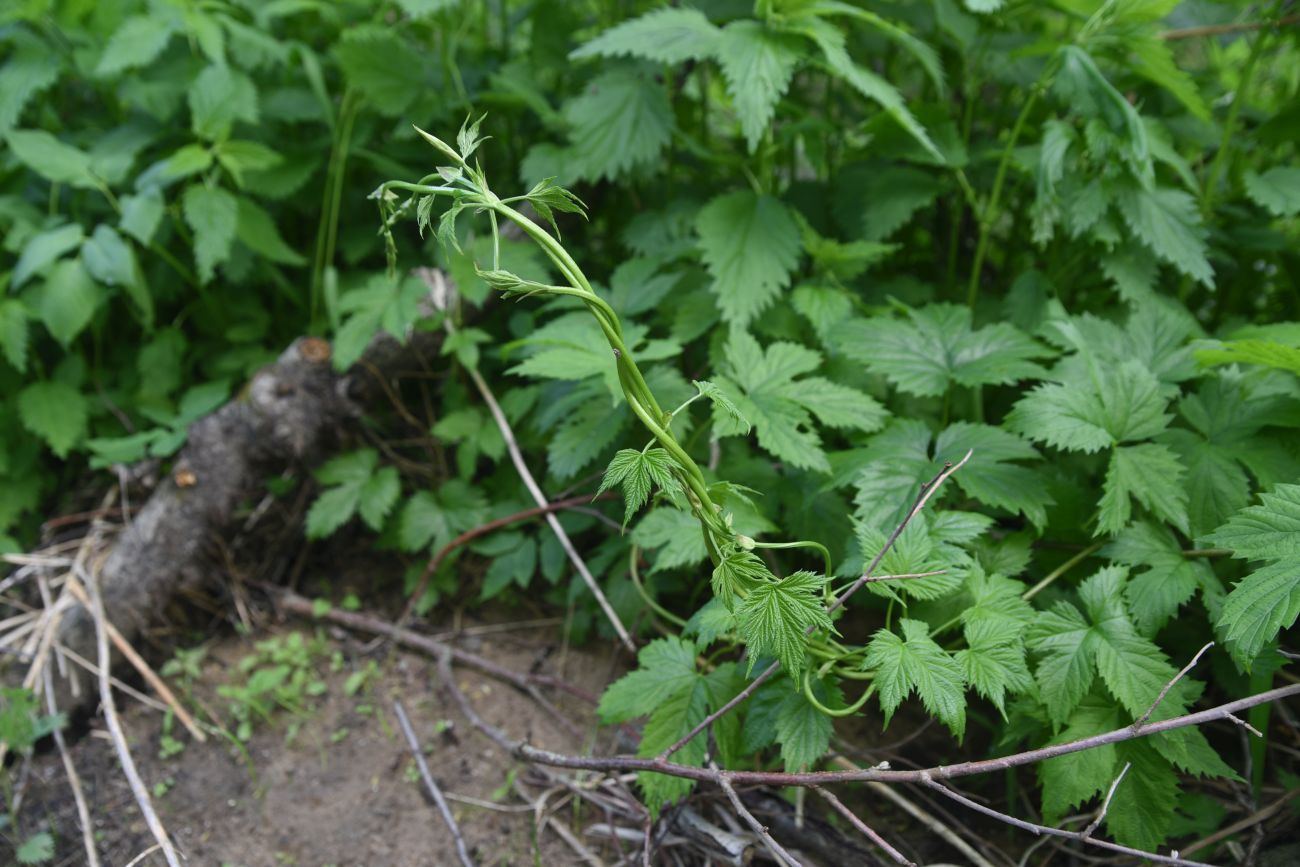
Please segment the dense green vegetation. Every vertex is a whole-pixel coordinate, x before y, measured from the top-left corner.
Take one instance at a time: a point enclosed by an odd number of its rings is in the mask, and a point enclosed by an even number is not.
[[[1155,720],[1184,714],[1212,683],[1221,700],[1267,689],[1282,662],[1277,635],[1300,615],[1300,294],[1300,59],[1294,27],[1271,26],[1287,5],[1136,0],[861,2],[802,0],[666,4],[595,2],[29,2],[0,15],[0,226],[0,545],[21,549],[63,485],[92,469],[175,453],[185,429],[300,333],[329,335],[340,370],[355,362],[374,332],[451,326],[431,440],[449,454],[433,487],[367,448],[322,467],[306,533],[326,537],[355,517],[417,562],[464,530],[533,505],[467,372],[487,378],[547,493],[621,487],[629,532],[619,536],[578,512],[562,516],[621,619],[654,639],[600,705],[609,722],[647,716],[640,754],[658,755],[776,659],[782,670],[714,729],[721,764],[817,768],[840,715],[889,719],[912,695],[960,741],[978,727],[997,752],[1083,737],[1131,723],[1207,640],[1220,643],[1158,706]],[[1143,848],[1216,828],[1221,816],[1188,779],[1238,774],[1197,728],[1048,760],[1039,768],[1042,820],[1051,825],[1104,793],[1127,763],[1104,826],[1115,840]],[[448,556],[419,605],[424,612],[448,595],[506,598],[525,588],[571,608],[574,633],[613,635],[552,533],[522,524]],[[943,573],[866,587],[831,618],[823,609],[881,550],[927,480],[971,449],[972,455],[881,560],[881,574]],[[456,280],[459,302],[430,321],[412,267],[435,263]],[[652,808],[690,791],[689,781],[649,773],[641,785]],[[1253,785],[1273,776],[1263,740],[1254,744]],[[675,758],[703,763],[703,734]],[[480,563],[482,582],[465,586],[466,565]]]

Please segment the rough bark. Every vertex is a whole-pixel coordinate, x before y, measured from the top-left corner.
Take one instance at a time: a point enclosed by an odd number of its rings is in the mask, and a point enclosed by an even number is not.
[[[431,355],[441,336],[419,332],[406,344],[382,334],[370,344],[362,363],[343,376],[333,370],[329,343],[315,337],[296,340],[276,361],[259,371],[235,399],[190,426],[187,443],[176,459],[171,474],[162,481],[117,538],[98,572],[107,618],[130,640],[152,622],[180,589],[196,584],[213,572],[215,540],[232,536],[238,508],[262,495],[266,481],[289,468],[315,465],[337,442],[339,434],[378,391],[374,370],[383,375],[415,363],[416,357]],[[57,641],[87,658],[94,658],[95,632],[92,614],[79,605],[64,614]],[[68,710],[95,691],[63,681],[58,684],[59,706]],[[68,666],[69,677],[87,676]]]

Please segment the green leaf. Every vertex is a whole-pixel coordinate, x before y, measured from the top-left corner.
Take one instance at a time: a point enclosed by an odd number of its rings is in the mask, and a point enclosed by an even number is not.
[[[1150,189],[1134,185],[1121,187],[1117,193],[1117,204],[1127,223],[1141,241],[1159,257],[1187,276],[1209,287],[1213,286],[1213,270],[1206,257],[1205,231],[1194,199],[1183,191],[1165,188]]]
[[[513,583],[522,588],[526,588],[537,570],[537,545],[535,539],[519,534],[500,534],[492,541],[504,545],[512,539],[516,540],[508,550],[496,554],[495,558],[485,574],[479,600],[488,600],[498,595]]]
[[[795,69],[802,57],[798,40],[768,28],[759,22],[751,20],[737,20],[725,26],[716,47],[716,54],[751,154],[755,151],[770,123],[777,103],[788,88]]]
[[[243,188],[247,185],[245,173],[266,172],[284,163],[284,159],[277,151],[257,142],[256,141],[224,141],[216,149],[216,158],[226,170],[230,172],[237,185]]]
[[[1038,776],[1043,789],[1042,804],[1044,821],[1056,826],[1070,812],[1108,790],[1118,772],[1115,744],[1104,745],[1048,759],[1038,765]],[[1046,744],[1052,746],[1101,734],[1118,729],[1122,724],[1114,704],[1108,697],[1089,696],[1071,715],[1065,728]]]
[[[1300,348],[1283,344],[1276,341],[1259,339],[1242,339],[1222,342],[1218,347],[1199,349],[1194,352],[1197,362],[1204,366],[1212,366],[1230,364],[1251,364],[1288,371],[1300,375]]]
[[[25,373],[27,364],[28,332],[26,311],[20,301],[11,298],[0,300],[0,354],[20,373]]]
[[[1104,485],[1104,493],[1099,505],[1097,535],[1115,533],[1124,527],[1131,518],[1131,498],[1135,499],[1157,516],[1188,533],[1187,495],[1181,483],[1185,470],[1176,455],[1165,446],[1151,443],[1137,445],[1119,446],[1114,449]]]
[[[102,77],[113,76],[130,69],[148,66],[160,55],[170,40],[174,30],[173,21],[169,15],[155,14],[139,15],[126,19],[117,29],[107,43],[95,70],[95,74]]]
[[[1093,452],[1123,442],[1150,438],[1162,432],[1172,417],[1165,412],[1167,402],[1156,377],[1140,362],[1133,360],[1087,382],[1049,383],[1040,385],[1019,400],[1006,420],[1006,427],[1029,438],[1066,450]]]
[[[1231,653],[1242,664],[1249,665],[1281,629],[1290,627],[1300,615],[1300,485],[1281,484],[1260,497],[1260,505],[1246,508],[1236,514],[1224,525],[1204,539],[1205,543],[1231,548],[1235,557],[1254,560],[1275,561],[1249,574],[1236,584],[1225,600],[1217,625],[1224,635]]]
[[[1013,433],[988,425],[959,422],[944,429],[935,442],[935,460],[939,462],[958,461],[973,449],[970,459],[952,479],[966,494],[987,505],[1022,514],[1040,529],[1047,524],[1046,507],[1054,502],[1042,479],[1033,470],[1012,461],[1038,460],[1041,456],[1031,445]]]
[[[804,632],[810,627],[818,629],[834,629],[822,606],[820,594],[825,582],[825,577],[804,571],[798,571],[778,580],[759,583],[737,607],[736,614],[741,632],[749,648],[750,671],[759,656],[776,657],[793,677],[803,670],[806,651]]]
[[[318,539],[330,535],[352,518],[359,508],[364,508],[370,515],[364,519],[371,525],[382,522],[396,497],[390,489],[397,481],[395,470],[391,475],[391,481],[372,482],[376,476],[385,476],[385,470],[375,473],[379,454],[372,449],[363,449],[341,455],[329,461],[314,473],[318,481],[328,486],[311,506],[306,519],[306,533],[309,539]],[[376,501],[366,504],[362,502],[368,495]]]
[[[1300,560],[1300,485],[1284,484],[1275,487],[1272,492],[1260,494],[1260,504],[1246,508],[1236,514],[1224,525],[1204,538],[1204,543],[1232,549],[1235,557],[1253,560]]]
[[[55,854],[54,840],[51,834],[47,832],[40,832],[26,839],[15,851],[15,856],[19,865],[32,865],[46,863],[54,860]]]
[[[193,132],[202,139],[220,141],[228,137],[234,124],[239,121],[251,124],[257,123],[259,114],[256,87],[248,76],[225,65],[212,65],[203,70],[194,80],[188,91],[188,102],[191,113],[191,124]]]
[[[1125,588],[1126,602],[1140,633],[1150,636],[1166,624],[1192,596],[1199,585],[1216,580],[1206,564],[1183,556],[1181,545],[1170,530],[1147,521],[1136,521],[1120,532],[1102,552],[1103,556],[1123,565],[1147,568],[1130,579]]]
[[[274,220],[268,212],[252,201],[243,197],[238,197],[236,235],[241,243],[270,261],[279,264],[293,266],[300,266],[306,263],[305,257],[285,242]]]
[[[712,573],[711,584],[715,598],[721,602],[729,610],[733,609],[736,597],[742,598],[766,581],[776,580],[765,564],[754,552],[731,545],[727,545],[720,551],[718,561]]]
[[[1276,217],[1290,217],[1300,213],[1300,168],[1289,166],[1276,166],[1260,174],[1248,169],[1244,176],[1244,183],[1247,194],[1252,201]]]
[[[25,108],[31,100],[56,82],[62,67],[60,53],[51,50],[47,43],[34,37],[20,38],[11,30],[9,35],[15,47],[0,72],[0,136],[18,123]]]
[[[996,706],[1006,719],[1004,698],[1007,692],[1018,693],[1029,691],[1033,685],[1033,680],[1026,665],[1024,644],[1010,632],[987,620],[967,622],[965,633],[969,648],[957,651],[955,658],[961,668],[965,681]]]
[[[357,90],[369,105],[382,114],[392,118],[403,115],[420,94],[424,65],[421,56],[399,33],[398,29],[380,26],[346,28],[335,49],[339,64],[349,85]]]
[[[407,500],[399,520],[398,540],[403,550],[414,552],[430,547],[441,548],[457,534],[481,524],[487,518],[487,502],[480,490],[459,479],[450,479],[441,484],[437,491],[420,491]]]
[[[194,253],[199,277],[202,283],[210,282],[214,276],[216,266],[226,261],[229,257],[237,232],[239,220],[239,206],[237,198],[220,187],[210,187],[203,184],[194,184],[186,189],[182,201],[184,218],[194,233]]]
[[[606,469],[598,494],[621,483],[624,492],[625,504],[625,527],[632,517],[648,500],[653,488],[657,486],[662,490],[673,490],[678,486],[672,471],[676,464],[665,449],[655,447],[642,451],[631,449],[623,449],[616,454]]]
[[[645,758],[656,756],[689,732],[704,719],[708,711],[708,690],[702,678],[695,678],[693,686],[666,699],[653,712],[643,731],[638,756]],[[675,801],[689,793],[695,784],[689,779],[642,771],[637,778],[652,817],[656,817],[664,804]],[[707,747],[706,732],[701,732],[674,754],[674,760],[680,763],[698,767],[703,765]]]
[[[751,425],[731,399],[715,383],[705,380],[693,381],[700,395],[708,398],[715,408],[721,411],[734,422],[742,434],[747,435],[751,429]]]
[[[716,597],[711,599],[690,617],[682,631],[682,635],[698,637],[701,648],[739,629],[734,615],[722,599]]]
[[[699,211],[696,222],[704,262],[714,281],[713,288],[724,320],[742,328],[770,306],[780,292],[788,287],[800,253],[799,230],[790,210],[776,198],[746,190],[727,193],[715,198]]]
[[[665,64],[676,64],[691,60],[701,60],[712,57],[717,50],[722,32],[699,11],[685,8],[663,8],[625,21],[607,30],[571,53],[569,58],[576,59],[591,57],[638,57]]]
[[[775,737],[781,748],[782,761],[786,772],[800,772],[809,769],[826,754],[833,731],[832,719],[812,705],[800,690],[791,690],[777,708],[775,716]],[[823,693],[829,692],[819,680],[813,687]],[[827,704],[826,694],[817,697],[823,704]]]
[[[95,229],[91,236],[82,246],[81,257],[88,271],[95,280],[106,285],[122,287],[141,313],[147,326],[152,326],[154,312],[152,296],[144,282],[144,278],[133,249],[115,230],[101,223]]]
[[[40,130],[10,130],[5,138],[13,154],[18,160],[49,181],[83,189],[97,189],[98,183],[91,169],[91,159],[87,153],[61,141],[46,131]]]
[[[773,393],[801,406],[811,412],[821,424],[831,427],[872,431],[880,428],[889,414],[883,406],[873,398],[855,389],[835,383],[820,377],[806,377],[772,389]]]
[[[83,331],[93,317],[100,298],[99,289],[80,259],[64,259],[51,268],[44,284],[40,302],[41,319],[54,337],[66,347]]]
[[[390,466],[383,468],[366,480],[360,491],[359,512],[365,524],[375,531],[379,531],[396,502],[400,493],[400,482],[396,468]]]
[[[71,449],[82,439],[86,432],[89,406],[85,398],[78,390],[63,382],[51,380],[31,383],[18,393],[17,402],[18,416],[24,427],[42,439],[59,458],[66,457]]]
[[[997,323],[977,330],[972,327],[970,311],[966,307],[949,304],[932,304],[908,312],[910,323],[884,317],[851,320],[832,333],[832,343],[849,357],[884,375],[901,390],[920,396],[941,396],[954,384],[970,387],[981,385],[1004,385],[1027,379],[1045,377],[1045,371],[1031,359],[1049,356],[1052,352],[1008,323]]]
[[[624,722],[640,716],[649,715],[670,697],[690,688],[698,676],[695,663],[696,647],[691,641],[670,637],[652,641],[638,652],[638,668],[624,676],[609,686],[602,695],[597,710],[604,723]]]
[[[899,622],[903,637],[885,629],[877,631],[868,645],[863,665],[865,670],[876,672],[875,682],[887,725],[901,702],[915,690],[929,713],[941,720],[960,741],[964,736],[966,717],[965,683],[961,665],[929,637],[929,626],[921,621],[902,618]]]
[[[572,150],[570,158],[577,160],[578,176],[589,180],[614,179],[637,167],[654,161],[671,140],[673,126],[673,112],[663,85],[647,74],[631,69],[614,69],[592,80],[581,95],[566,104],[564,114],[571,127]]]
[[[1105,821],[1106,829],[1119,843],[1153,852],[1164,840],[1173,819],[1178,793],[1178,778],[1169,762],[1145,741],[1137,740],[1116,745],[1117,765],[1131,762],[1131,768],[1115,791]]]
[[[652,510],[639,522],[632,534],[632,539],[635,544],[647,550],[657,549],[651,573],[684,566],[692,566],[701,562],[708,556],[698,520],[688,512],[669,507],[661,507]]]
[[[1096,675],[1095,656],[1089,624],[1074,606],[1066,602],[1058,602],[1046,611],[1040,612],[1028,635],[1028,646],[1044,655],[1035,672],[1041,695],[1051,719],[1058,724],[1065,722],[1091,687]]]
[[[85,237],[81,225],[69,223],[32,235],[23,246],[22,251],[13,269],[10,282],[11,288],[16,289],[22,285],[32,276],[39,272],[52,262],[78,246]]]

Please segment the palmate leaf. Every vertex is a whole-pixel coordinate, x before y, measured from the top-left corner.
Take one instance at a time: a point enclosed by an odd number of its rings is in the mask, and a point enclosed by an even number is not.
[[[1094,535],[1111,534],[1123,528],[1131,518],[1131,498],[1135,499],[1157,516],[1188,533],[1187,494],[1181,483],[1185,469],[1176,455],[1165,446],[1153,443],[1144,443],[1139,445],[1118,446],[1113,450],[1099,506],[1098,525]]]
[[[1038,777],[1043,789],[1042,802],[1044,821],[1056,825],[1070,812],[1106,791],[1117,773],[1115,744],[1104,745],[1048,759],[1038,765]],[[1064,728],[1048,742],[1048,746],[1065,743],[1115,730],[1122,725],[1116,706],[1108,697],[1094,694],[1087,697],[1073,712]]]
[[[713,57],[718,49],[723,33],[698,10],[683,8],[663,8],[623,22],[605,31],[570,54],[571,59],[591,57],[636,57],[667,64],[676,64],[691,60],[700,60]]]
[[[691,641],[670,637],[653,641],[639,651],[637,669],[617,680],[606,689],[598,706],[598,712],[605,723],[622,722],[651,713],[669,697],[688,688],[697,676],[695,665],[696,648]]]
[[[961,665],[929,637],[929,626],[925,622],[904,618],[899,621],[902,637],[888,630],[879,630],[870,641],[863,664],[865,670],[874,671],[886,726],[900,703],[914,691],[918,694],[927,710],[942,721],[960,741],[964,735],[966,715],[965,683]]]
[[[751,672],[756,661],[761,656],[776,657],[793,677],[803,670],[806,652],[805,632],[809,627],[833,629],[831,622],[822,606],[821,592],[826,580],[824,576],[805,571],[798,571],[778,580],[759,583],[737,607],[736,614],[741,633],[749,647],[749,665]]]
[[[1117,204],[1127,223],[1141,241],[1159,257],[1186,275],[1208,287],[1213,285],[1214,272],[1206,257],[1205,233],[1195,201],[1190,195],[1180,190],[1165,188],[1149,189],[1135,184],[1120,187],[1117,192]]]
[[[1035,448],[1016,434],[988,425],[961,422],[948,426],[936,439],[934,450],[936,463],[961,460],[969,449],[975,452],[953,480],[968,495],[987,505],[1022,514],[1039,528],[1047,524],[1046,509],[1053,501],[1041,479],[1030,468],[1013,462],[1038,460],[1040,456]]]
[[[1010,384],[1025,379],[1044,377],[1047,372],[1032,359],[1050,356],[1052,351],[1007,323],[998,323],[978,329],[972,327],[970,312],[967,308],[950,304],[932,304],[909,311],[907,323],[884,317],[851,320],[833,332],[832,341],[845,354],[887,377],[901,390],[920,396],[940,396],[953,384],[966,386]]]
[[[832,719],[809,702],[801,690],[791,689],[775,710],[774,727],[775,741],[780,745],[782,762],[786,772],[797,772],[809,769],[827,752],[833,729]],[[813,690],[821,704],[833,707],[841,704],[838,687],[817,679],[813,684]]]
[[[600,493],[616,485],[622,485],[625,501],[625,527],[635,513],[647,502],[654,487],[664,490],[672,490],[678,486],[673,473],[674,461],[663,448],[650,448],[645,450],[625,449],[618,451],[607,468],[598,491]]]
[[[656,551],[654,563],[650,570],[651,574],[668,569],[698,564],[706,559],[708,555],[698,520],[688,512],[671,507],[661,507],[651,510],[638,524],[632,534],[633,542],[644,549]]]
[[[1025,662],[1025,648],[1016,631],[1009,631],[988,620],[967,622],[965,630],[968,648],[957,651],[955,658],[962,670],[965,680],[981,695],[991,701],[1006,718],[1004,699],[1007,692],[1020,693],[1032,689],[1033,681]]]
[[[736,597],[743,597],[764,582],[776,580],[767,566],[755,553],[730,544],[719,552],[719,560],[712,573],[712,587],[715,598],[721,602],[729,610],[733,609]]]
[[[1148,521],[1136,521],[1115,536],[1101,554],[1116,563],[1131,567],[1146,567],[1145,571],[1135,574],[1125,586],[1125,595],[1134,623],[1141,634],[1151,636],[1164,625],[1193,595],[1198,587],[1217,580],[1205,562],[1183,557],[1182,547],[1171,531]]]
[[[1231,653],[1242,664],[1249,665],[1281,629],[1292,627],[1300,613],[1300,485],[1282,484],[1260,497],[1260,505],[1248,507],[1235,515],[1224,525],[1204,539],[1204,543],[1231,548],[1237,558],[1271,561],[1236,584],[1225,600],[1217,625],[1224,634]]]
[[[1039,385],[1018,401],[1006,420],[1006,427],[1029,438],[1065,450],[1094,452],[1122,442],[1145,439],[1158,435],[1168,426],[1171,416],[1165,412],[1167,401],[1162,395],[1160,383],[1152,373],[1138,361],[1129,361],[1103,375],[1084,382],[1082,376],[1069,382],[1056,382]]]
[[[736,403],[743,417],[753,424],[760,446],[775,456],[797,467],[827,471],[830,467],[812,422],[814,415],[825,425],[871,431],[880,427],[886,416],[884,408],[868,395],[817,377],[795,379],[821,365],[821,354],[799,344],[777,341],[765,349],[748,333],[736,329],[725,347],[725,378],[719,378],[719,383],[736,396]],[[714,410],[714,429],[721,436],[743,433],[747,428],[725,411]]]
[[[697,215],[695,224],[703,260],[714,281],[713,287],[723,319],[742,328],[773,303],[777,295],[789,286],[791,275],[797,265],[801,249],[798,225],[788,207],[773,197],[745,190],[723,194],[710,201]]]

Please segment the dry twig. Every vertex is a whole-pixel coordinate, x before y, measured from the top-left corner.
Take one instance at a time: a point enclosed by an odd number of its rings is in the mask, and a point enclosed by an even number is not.
[[[1132,725],[1134,730],[1138,730],[1147,722],[1174,685],[1194,667],[1204,653],[1214,646],[1215,642],[1211,641],[1206,644],[1199,650],[1188,664],[1175,675],[1173,679],[1166,683],[1150,706]]]
[[[457,854],[463,867],[475,867],[458,825],[440,788],[433,778],[418,740],[403,706],[400,701],[394,701],[394,711],[423,781],[426,789],[434,801],[443,819],[454,839]]]
[[[67,747],[60,727],[56,726],[52,734],[61,757],[73,796],[81,826],[83,843],[89,867],[100,867],[100,862],[94,839],[93,827],[79,776]],[[46,706],[50,715],[57,716],[59,712],[54,695],[54,691],[50,672],[47,667],[44,673]]]
[[[846,806],[832,793],[821,787],[814,787],[814,791],[824,799],[852,825],[874,844],[888,855],[893,861],[906,867],[918,867],[915,863],[911,861],[884,839]]]
[[[727,776],[721,772],[716,762],[710,760],[709,767],[714,773],[716,782],[720,786],[735,810],[745,821],[774,856],[778,862],[791,867],[801,867],[800,862],[771,837],[769,832],[743,804]]]

